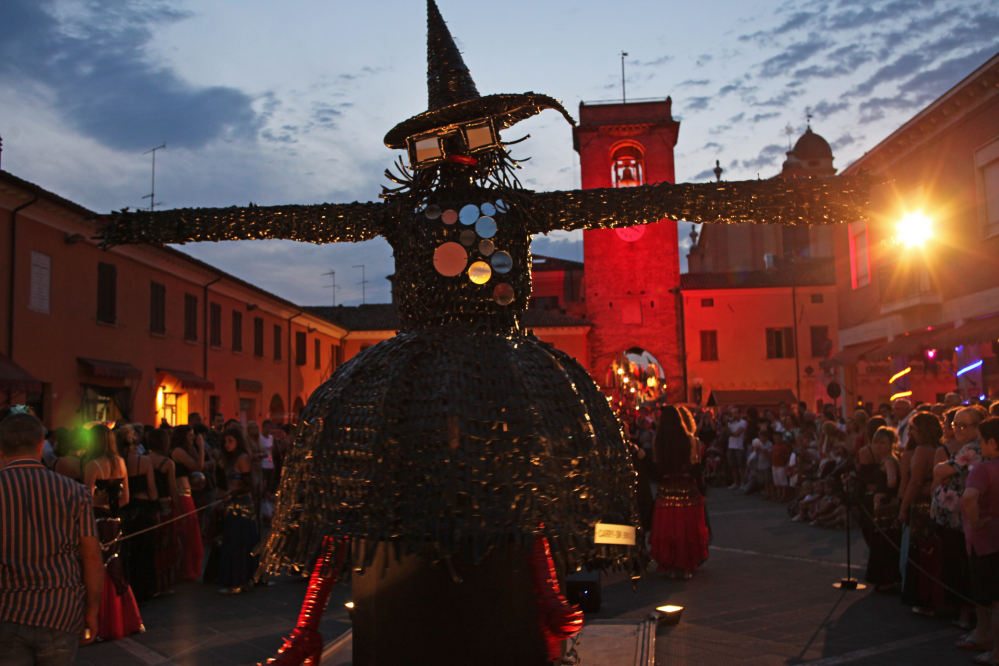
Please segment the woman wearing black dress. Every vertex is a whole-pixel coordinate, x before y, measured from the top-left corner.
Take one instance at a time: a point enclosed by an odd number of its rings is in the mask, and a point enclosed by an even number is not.
[[[870,529],[868,537],[870,550],[865,580],[882,592],[894,589],[900,579],[898,556],[900,533],[896,523],[899,480],[899,462],[893,451],[898,443],[898,436],[894,429],[884,426],[875,432],[870,445],[863,449],[870,457],[871,463],[861,464],[858,475],[871,491],[865,494],[865,499],[869,496],[870,502],[865,501],[861,506],[861,518],[870,523]]]

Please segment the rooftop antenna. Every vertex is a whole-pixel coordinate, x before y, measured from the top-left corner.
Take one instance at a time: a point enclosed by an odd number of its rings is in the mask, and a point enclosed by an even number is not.
[[[792,150],[791,139],[795,131],[789,121],[786,126],[782,131],[787,135],[788,141],[789,151]]]
[[[337,292],[342,288],[336,284],[335,275],[335,271],[332,270],[321,275],[326,276],[331,276],[332,281],[332,285],[324,285],[323,288],[329,288],[333,289],[333,306],[336,307],[336,302]]]
[[[152,153],[152,171],[151,194],[141,197],[144,199],[150,199],[149,211],[153,211],[156,205],[162,205],[162,202],[155,202],[155,161],[156,151],[162,149],[166,148],[165,141],[162,145],[149,150],[143,153],[143,155]]]
[[[362,304],[366,304],[366,285],[368,282],[365,277],[365,265],[356,265],[352,268],[362,268],[362,279],[359,283],[362,287]]]
[[[622,51],[620,55],[621,55],[622,86],[622,103],[626,103],[625,73],[625,59],[628,55],[627,52]]]

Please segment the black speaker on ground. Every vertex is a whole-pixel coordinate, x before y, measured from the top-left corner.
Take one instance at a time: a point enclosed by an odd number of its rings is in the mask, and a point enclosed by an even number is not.
[[[602,596],[601,585],[599,579],[594,581],[588,580],[566,580],[566,596],[569,603],[575,605],[579,606],[584,613],[598,613],[601,607]]]

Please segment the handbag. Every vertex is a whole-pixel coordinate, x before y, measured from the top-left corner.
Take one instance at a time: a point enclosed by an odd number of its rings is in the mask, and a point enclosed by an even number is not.
[[[936,524],[930,514],[931,501],[930,498],[920,498],[909,507],[909,523],[912,537],[917,539],[928,540],[933,538],[936,534]]]

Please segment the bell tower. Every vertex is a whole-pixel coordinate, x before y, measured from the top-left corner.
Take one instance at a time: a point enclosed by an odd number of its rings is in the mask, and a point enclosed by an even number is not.
[[[686,399],[681,340],[683,330],[678,311],[679,259],[676,221],[664,220],[654,224],[613,230],[586,230],[584,234],[586,317],[596,325],[589,335],[590,370],[599,385],[617,399],[631,390],[615,380],[613,365],[622,355],[652,357],[661,365],[660,389],[671,402]],[[679,123],[671,117],[671,98],[623,103],[580,103],[579,124],[574,130],[574,147],[580,156],[582,189],[632,187],[675,181],[673,150],[678,138]]]

